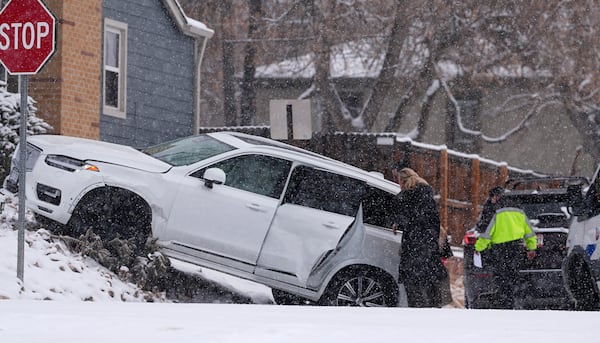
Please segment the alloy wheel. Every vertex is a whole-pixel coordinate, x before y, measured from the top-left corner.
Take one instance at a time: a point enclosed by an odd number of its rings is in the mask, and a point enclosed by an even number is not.
[[[387,306],[385,294],[382,285],[376,280],[370,277],[361,275],[347,279],[339,288],[334,303],[337,306],[351,306],[374,307],[382,307]]]

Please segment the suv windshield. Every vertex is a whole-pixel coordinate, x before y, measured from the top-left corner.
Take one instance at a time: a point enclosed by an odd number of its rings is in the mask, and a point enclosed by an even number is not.
[[[171,141],[146,148],[142,152],[174,166],[179,166],[188,165],[222,153],[236,149],[236,148],[226,144],[207,135],[197,135]]]

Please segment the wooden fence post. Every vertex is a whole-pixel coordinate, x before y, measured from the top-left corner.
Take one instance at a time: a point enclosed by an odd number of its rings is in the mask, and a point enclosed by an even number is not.
[[[508,179],[508,168],[507,164],[503,164],[500,166],[500,170],[501,186],[504,186],[504,184]]]
[[[440,152],[440,209],[440,221],[443,228],[448,229],[448,175],[449,171],[448,164],[448,154],[447,149],[442,149]]]

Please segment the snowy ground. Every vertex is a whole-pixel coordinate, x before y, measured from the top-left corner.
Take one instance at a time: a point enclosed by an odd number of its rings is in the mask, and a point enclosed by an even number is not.
[[[225,304],[126,303],[110,301],[85,302],[56,301],[7,300],[0,302],[0,342],[25,342],[96,343],[119,342],[133,343],[184,342],[255,343],[278,342],[294,343],[319,342],[428,342],[459,343],[484,341],[488,343],[511,342],[542,342],[546,343],[583,342],[600,342],[597,329],[598,313],[587,312],[474,310],[454,309],[364,308]]]
[[[487,343],[525,341],[564,342],[600,342],[600,338],[594,328],[597,321],[597,313],[548,311],[465,310],[460,308],[462,298],[461,277],[455,277],[453,293],[456,303],[443,309],[373,308],[336,308],[309,306],[273,306],[269,288],[258,284],[186,264],[174,263],[175,268],[200,277],[218,286],[210,295],[194,297],[189,304],[167,298],[165,293],[144,292],[134,285],[121,281],[119,277],[90,259],[69,251],[62,242],[43,229],[26,232],[24,283],[16,278],[17,250],[17,232],[10,223],[16,218],[16,207],[13,199],[9,198],[4,211],[0,216],[0,316],[0,342],[145,342],[343,342],[376,341],[380,339],[414,342],[453,342],[478,341],[484,338]],[[230,295],[222,296],[224,290],[241,295],[253,304],[235,304],[237,298]]]

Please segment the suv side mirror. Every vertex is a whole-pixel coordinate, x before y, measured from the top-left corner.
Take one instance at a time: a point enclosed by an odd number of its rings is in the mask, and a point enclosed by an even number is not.
[[[206,187],[212,189],[214,184],[224,184],[226,180],[226,175],[225,173],[222,169],[218,168],[209,168],[204,172],[203,177],[205,184]]]

